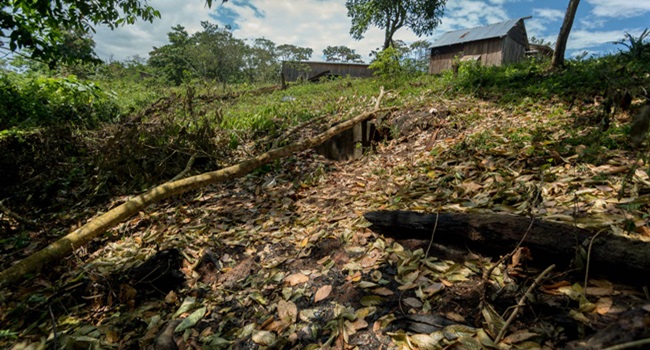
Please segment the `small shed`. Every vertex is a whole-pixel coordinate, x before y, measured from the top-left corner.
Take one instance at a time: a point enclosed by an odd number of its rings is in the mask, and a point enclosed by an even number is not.
[[[526,54],[530,57],[536,57],[540,58],[547,57],[552,57],[554,52],[554,51],[550,46],[542,44],[535,44],[531,43],[530,45],[529,43],[529,50]]]
[[[315,80],[323,76],[339,76],[366,77],[372,76],[372,70],[368,69],[369,64],[353,63],[329,62],[320,62],[306,61],[302,62],[288,61],[284,61],[282,65],[282,73],[284,76],[285,81],[296,81],[301,78],[307,80]]]
[[[528,38],[524,24],[524,20],[532,17],[523,17],[481,27],[447,32],[441,35],[434,43],[430,49],[430,56],[429,73],[436,74],[452,68],[452,64],[455,58],[462,60],[475,60],[486,66],[496,66],[504,64],[518,62],[524,59],[529,48]]]

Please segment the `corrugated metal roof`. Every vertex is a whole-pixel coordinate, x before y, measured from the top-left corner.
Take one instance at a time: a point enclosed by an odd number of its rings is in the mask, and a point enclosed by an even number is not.
[[[431,48],[446,46],[463,43],[493,38],[505,37],[507,34],[522,18],[518,18],[481,27],[452,31],[442,34],[433,44]]]
[[[361,66],[369,66],[369,64],[368,63],[360,62],[341,62],[321,61],[282,61],[284,64],[284,62],[295,63],[301,63],[308,64],[312,63],[317,64],[340,65]]]

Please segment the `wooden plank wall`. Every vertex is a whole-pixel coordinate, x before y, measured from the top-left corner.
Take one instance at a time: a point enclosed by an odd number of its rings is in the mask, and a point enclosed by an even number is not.
[[[464,56],[469,55],[481,55],[480,64],[491,66],[502,64],[502,55],[503,39],[499,38],[467,43],[458,47],[458,51],[435,55],[430,59],[429,72],[431,74],[438,74],[444,71],[452,68],[452,64],[454,57],[462,53]]]
[[[447,53],[445,54],[440,54],[430,59],[429,70],[429,74],[438,74],[444,71],[452,68],[452,61],[454,57],[457,53]]]
[[[368,69],[368,65],[360,64],[337,63],[325,62],[283,62],[282,71],[286,81],[295,81],[302,77],[302,78],[307,79],[325,71],[329,70],[331,75],[344,76],[349,75],[353,77],[368,77],[372,76],[372,70]]]
[[[503,43],[503,64],[513,63],[522,61],[526,55],[526,48],[518,42],[514,40],[509,37],[506,37]]]
[[[502,48],[502,38],[495,38],[476,42],[468,43],[464,46],[463,54],[468,55],[481,55],[481,64],[488,66],[500,65],[502,62],[501,50]]]

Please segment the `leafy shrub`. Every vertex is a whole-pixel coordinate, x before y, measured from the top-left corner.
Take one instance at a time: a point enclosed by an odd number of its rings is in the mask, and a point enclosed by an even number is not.
[[[25,76],[9,72],[0,72],[0,129],[7,129],[13,127],[29,127],[69,123],[89,127],[96,126],[99,122],[115,120],[119,115],[119,109],[114,100],[114,95],[101,89],[94,82],[84,82],[79,80],[73,75],[64,78],[48,77],[42,75],[34,76]]]
[[[403,71],[400,62],[401,54],[394,47],[389,47],[378,53],[376,58],[369,66],[370,69],[374,70],[373,74],[378,75],[384,77],[390,77],[399,75]]]

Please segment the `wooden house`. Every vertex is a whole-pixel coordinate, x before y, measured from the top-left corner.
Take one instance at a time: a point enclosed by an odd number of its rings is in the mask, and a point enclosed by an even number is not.
[[[487,26],[448,32],[443,34],[435,41],[430,49],[430,56],[429,73],[434,74],[440,73],[445,70],[451,69],[455,59],[477,61],[486,66],[494,66],[521,61],[526,57],[526,53],[529,49],[529,45],[524,20],[531,17],[525,17],[492,24]]]
[[[340,62],[318,62],[306,61],[302,62],[284,61],[282,65],[282,71],[285,81],[296,81],[300,79],[311,80],[313,81],[325,76],[339,76],[366,77],[372,76],[372,70],[369,69],[367,64]]]

